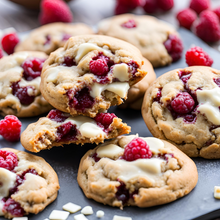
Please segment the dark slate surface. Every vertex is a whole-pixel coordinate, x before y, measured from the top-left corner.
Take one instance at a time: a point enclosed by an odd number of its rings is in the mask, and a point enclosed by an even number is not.
[[[197,166],[199,175],[199,180],[197,185],[193,191],[188,195],[172,203],[151,208],[125,207],[123,211],[117,208],[102,205],[92,200],[87,199],[84,195],[77,183],[77,172],[80,159],[86,152],[89,149],[95,147],[95,145],[88,145],[82,146],[71,145],[63,147],[56,147],[50,150],[46,150],[39,153],[37,155],[42,157],[49,163],[50,163],[57,173],[59,178],[61,188],[59,191],[58,198],[43,211],[37,215],[29,215],[29,220],[43,220],[49,217],[51,211],[55,209],[62,210],[62,206],[68,202],[72,202],[82,206],[91,205],[94,211],[94,215],[86,216],[90,220],[94,220],[98,219],[95,215],[96,211],[102,210],[106,213],[102,220],[112,220],[114,215],[129,216],[134,220],[156,220],[160,219],[167,220],[177,220],[193,219],[199,217],[198,219],[208,219],[220,216],[220,211],[215,211],[220,208],[220,201],[213,198],[214,185],[220,185],[220,174],[219,170],[220,166],[220,160],[207,160],[200,158],[195,158],[194,160]],[[139,133],[139,136],[152,136],[148,130],[142,118],[140,111],[130,110],[122,110],[114,107],[109,110],[115,113],[125,122],[132,127],[131,133],[134,134]],[[183,29],[178,30],[184,42],[185,51],[193,45],[200,46],[214,59],[214,68],[220,69],[220,53],[211,48],[191,33]],[[183,57],[181,60],[167,67],[156,69],[157,77],[168,71],[178,68],[182,68],[186,67],[185,60]],[[4,140],[0,137],[0,147],[12,147],[20,150],[24,150],[20,143],[11,143]],[[22,130],[24,130],[28,124],[37,121],[39,117],[34,117],[35,118],[22,119]],[[75,214],[71,214],[68,218],[68,220],[72,219]],[[2,216],[0,219],[4,219]],[[210,214],[203,216],[208,213]]]

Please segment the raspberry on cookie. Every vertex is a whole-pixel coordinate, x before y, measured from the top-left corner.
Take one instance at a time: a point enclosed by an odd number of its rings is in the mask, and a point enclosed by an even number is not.
[[[121,136],[98,146],[94,149],[90,150],[82,157],[79,168],[77,180],[87,198],[91,198],[98,202],[105,204],[122,208],[125,206],[149,207],[168,203],[186,195],[197,185],[198,175],[196,166],[192,160],[170,143],[153,137],[140,137],[133,135],[128,136]]]
[[[21,217],[30,213],[36,214],[43,210],[44,208],[56,199],[59,188],[59,184],[57,175],[53,169],[43,158],[29,154],[25,152],[9,148],[2,148],[0,151],[0,183],[1,181],[0,190],[0,216],[4,216],[6,218]]]
[[[83,35],[70,38],[65,45],[65,47],[59,49],[52,53],[44,64],[41,79],[41,91],[44,97],[51,105],[60,110],[71,114],[72,115],[82,115],[91,117],[95,117],[98,113],[106,111],[111,105],[120,105],[127,96],[127,92],[130,87],[142,79],[147,73],[142,68],[144,61],[139,49],[128,43],[111,37],[98,35]]]

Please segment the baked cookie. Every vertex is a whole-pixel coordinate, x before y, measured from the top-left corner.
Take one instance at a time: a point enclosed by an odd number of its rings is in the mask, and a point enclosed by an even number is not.
[[[80,35],[85,34],[93,34],[93,30],[88,26],[86,24],[80,23],[71,24],[63,23],[50,23],[52,24],[47,24],[40,27],[32,31],[28,37],[23,41],[22,41],[16,46],[15,51],[40,51],[44,52],[49,55],[50,53],[54,51],[60,47],[63,47],[67,40],[72,36]]]
[[[4,116],[10,114],[15,115],[19,117],[29,117],[38,115],[49,111],[52,107],[42,96],[39,88],[40,86],[41,77],[40,77],[43,64],[47,57],[46,53],[40,52],[32,52],[18,52],[0,59],[0,114]]]
[[[21,217],[30,213],[36,214],[43,210],[45,207],[56,199],[59,188],[59,184],[57,175],[53,169],[43,158],[21,151],[9,148],[2,148],[0,151],[0,183],[1,181],[0,190],[0,216],[4,216],[6,218]]]
[[[144,64],[142,68],[143,70],[147,72],[147,75],[140,81],[134,85],[128,90],[127,99],[120,105],[118,106],[121,108],[130,108],[138,110],[140,110],[142,105],[144,95],[150,84],[156,79],[156,75],[153,68],[151,64],[148,60],[144,58]]]
[[[106,111],[111,105],[120,105],[127,96],[127,92],[130,87],[142,79],[142,78],[148,73],[141,69],[144,62],[143,58],[139,50],[129,43],[111,37],[98,35],[83,35],[81,36],[71,37],[66,44],[64,48],[61,48],[50,54],[50,55],[43,67],[41,78],[41,91],[44,97],[51,105],[60,110],[71,114],[72,115],[82,115],[91,117],[95,117],[97,113]]]
[[[143,56],[151,62],[154,67],[164,66],[176,61],[180,58],[182,54],[183,48],[182,42],[178,34],[172,26],[151,16],[144,15],[140,16],[132,14],[124,14],[102,20],[98,25],[98,33],[118,38],[128,42],[139,48]]]
[[[164,204],[175,200],[189,193],[196,185],[198,178],[197,168],[192,160],[170,143],[156,138],[151,137],[145,138],[131,135],[129,136],[121,136],[111,141],[105,143],[86,153],[81,160],[77,179],[80,186],[87,197],[108,205],[120,207],[132,205],[132,206],[147,207]]]
[[[220,104],[220,71],[209,67],[199,66],[194,66],[183,69],[177,69],[164,74],[155,81],[146,92],[143,103],[142,110],[142,114],[145,122],[150,131],[154,136],[168,141],[177,146],[181,150],[189,156],[194,157],[200,156],[209,159],[220,158],[220,114],[219,110]]]
[[[130,133],[130,127],[126,124],[114,114],[106,113],[99,113],[94,119],[84,116],[79,116],[73,117],[67,113],[62,112],[58,110],[51,110],[47,117],[43,117],[39,119],[36,123],[30,124],[27,128],[21,135],[21,143],[25,149],[34,152],[39,152],[40,150],[49,149],[55,146],[61,146],[64,144],[68,144],[72,143],[77,144],[94,143],[98,144],[103,142],[105,139],[109,139],[114,138],[120,135]]]

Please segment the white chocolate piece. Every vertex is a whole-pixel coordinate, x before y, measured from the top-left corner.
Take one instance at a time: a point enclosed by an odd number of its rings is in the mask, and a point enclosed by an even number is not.
[[[0,200],[0,216],[3,216],[4,215],[2,211],[4,204],[5,203],[1,200]],[[1,197],[0,197],[0,199],[3,199]]]
[[[79,214],[74,216],[74,220],[88,220],[88,218],[86,218],[83,214]]]
[[[153,152],[151,153],[157,154],[161,152],[159,150],[164,148],[164,144],[160,139],[152,137],[148,137],[146,138],[140,138],[142,139],[149,145],[149,149]]]
[[[102,158],[103,157],[107,157],[111,159],[113,159],[117,157],[122,154],[123,154],[124,151],[125,150],[117,145],[113,144],[107,144],[109,145],[103,144],[103,146],[100,146],[97,150],[96,152],[98,157]]]
[[[26,52],[18,52],[20,53],[16,53],[14,56],[14,57],[18,64],[20,66],[28,56],[28,53]]]
[[[81,211],[81,213],[85,215],[89,215],[93,214],[93,210],[91,206],[85,206]]]
[[[73,203],[70,202],[66,204],[61,208],[64,208],[62,209],[71,213],[75,213],[79,211],[80,209],[81,211],[81,206],[77,205]]]
[[[121,82],[127,81],[129,80],[128,69],[128,65],[124,63],[120,63],[122,64],[117,64],[113,66],[113,76],[118,79],[120,80],[118,81],[123,81]]]
[[[104,215],[104,211],[100,210],[99,209],[96,213],[96,217],[98,218],[102,218]]]
[[[68,218],[69,214],[69,212],[56,210],[53,210],[50,215],[49,218],[51,220],[66,220]]]
[[[113,220],[132,220],[132,218],[130,217],[126,217],[114,215]]]
[[[28,220],[28,217],[15,217],[11,220]]]
[[[220,199],[220,186],[215,186],[214,189],[214,198],[219,199]]]

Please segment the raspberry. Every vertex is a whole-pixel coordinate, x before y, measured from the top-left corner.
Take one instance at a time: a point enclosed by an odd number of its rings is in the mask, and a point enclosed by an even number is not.
[[[135,21],[136,20],[131,19],[129,20],[128,21],[123,23],[124,24],[121,24],[122,27],[127,28],[135,28],[137,25]]]
[[[11,214],[13,216],[18,217],[22,217],[25,213],[24,209],[23,209],[19,203],[10,198],[9,198],[4,205],[2,210],[3,212],[7,212]]]
[[[14,49],[17,44],[19,43],[19,39],[16,33],[8,33],[10,34],[6,34],[5,37],[4,35],[1,41],[2,47],[5,52],[10,55],[10,54],[14,53]]]
[[[218,17],[220,21],[220,7],[218,7],[212,11],[218,16]]]
[[[197,13],[199,14],[203,11],[210,8],[210,0],[191,0],[190,5],[189,7]]]
[[[114,113],[98,113],[94,119],[98,125],[105,128],[106,129],[108,129],[109,125],[113,122],[113,118],[117,117],[116,116]]]
[[[62,39],[62,41],[66,41],[72,36],[70,34],[64,33]]]
[[[202,48],[198,47],[194,47],[188,50],[187,51],[185,55],[187,65],[190,66],[197,66],[195,65],[204,66],[212,66],[213,62],[213,60]]]
[[[194,21],[196,20],[197,16],[195,12],[196,11],[191,10],[193,9],[188,8],[183,10],[182,10],[179,12],[178,12],[177,16],[176,16],[180,26],[184,27],[185,28],[190,30],[191,27]]]
[[[214,42],[219,40],[220,38],[220,32],[219,21],[217,16],[214,12],[210,11],[204,11],[200,14],[200,18],[198,21],[194,22],[194,30],[196,35],[204,41],[207,42]]]
[[[172,0],[157,0],[157,4],[158,8],[162,10],[163,11],[167,11],[173,8],[174,4],[174,1]]]
[[[39,18],[42,25],[49,23],[58,22],[70,22],[74,19],[73,18],[72,14],[67,4],[62,0],[43,0],[41,3],[41,12]]]
[[[41,71],[43,66],[43,64],[45,60],[38,58],[29,58],[25,60],[21,66],[24,69],[23,76],[27,81],[30,81],[40,76],[41,75]]]
[[[11,171],[14,170],[15,167],[17,166],[18,162],[16,154],[12,153],[14,152],[0,150],[0,167],[4,168]]]
[[[90,67],[90,71],[94,74],[99,76],[103,76],[107,74],[109,70],[107,63],[105,59],[99,59],[95,60],[91,60],[89,66]]]
[[[129,68],[128,72],[134,75],[135,75],[135,72],[136,74],[138,67],[139,69],[139,65],[134,61],[132,60],[127,63],[127,64]]]
[[[51,110],[48,115],[47,117],[52,120],[58,122],[64,122],[68,117],[68,115],[63,112],[62,112],[58,110],[54,109],[55,110]]]
[[[68,141],[76,139],[76,134],[77,136],[78,131],[75,124],[74,125],[70,122],[66,122],[68,123],[63,124],[57,128],[57,140],[56,140],[57,142],[62,141]]]
[[[115,9],[115,13],[116,15],[126,13],[134,9],[141,4],[141,1],[139,0],[117,0]]]
[[[20,137],[20,133],[22,124],[21,123],[17,117],[12,115],[7,115],[5,118],[0,121],[0,135],[2,135],[6,140],[11,141],[18,141]]]
[[[181,92],[183,93],[178,93],[176,97],[175,97],[171,103],[171,106],[174,111],[181,114],[185,114],[191,112],[193,110],[195,103],[195,102],[190,94],[186,92]]]
[[[164,43],[164,45],[167,51],[172,58],[173,63],[174,62],[180,59],[182,55],[183,47],[183,45],[181,39],[175,35],[170,34],[168,38]]]
[[[62,65],[67,66],[69,67],[77,65],[76,64],[76,63],[74,59],[69,57],[64,57],[64,63],[63,61]]]
[[[219,88],[220,86],[220,78],[215,78],[213,79],[214,81],[218,86]]]
[[[151,14],[156,12],[158,8],[157,5],[157,1],[153,0],[146,0],[144,5],[143,6],[143,10],[144,8],[145,12]]]
[[[0,59],[4,56],[3,53],[2,49],[0,47]]]
[[[44,45],[47,45],[51,43],[51,36],[50,35],[46,35],[46,42],[45,40]]]
[[[124,159],[127,161],[133,161],[137,159],[150,158],[152,157],[152,153],[147,144],[143,139],[139,138],[134,138],[125,148],[123,158]]]
[[[179,74],[179,78],[184,82],[182,83],[186,84],[190,78],[192,74],[191,72],[184,71],[180,71]]]

